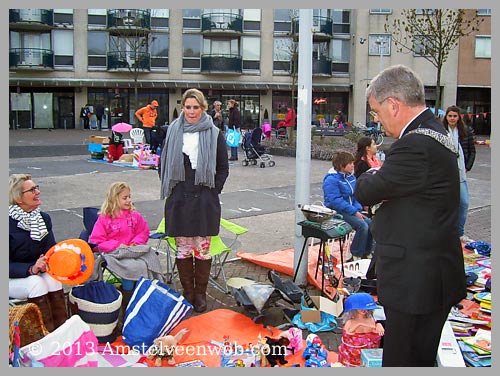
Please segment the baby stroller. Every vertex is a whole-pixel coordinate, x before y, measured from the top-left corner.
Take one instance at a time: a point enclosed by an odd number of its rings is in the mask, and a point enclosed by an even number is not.
[[[245,152],[245,158],[242,162],[243,166],[253,165],[257,165],[257,160],[261,161],[260,162],[260,168],[266,168],[266,162],[269,167],[275,166],[275,161],[272,160],[272,157],[261,143],[262,135],[262,128],[257,128],[252,131],[246,132],[243,137],[242,148]]]

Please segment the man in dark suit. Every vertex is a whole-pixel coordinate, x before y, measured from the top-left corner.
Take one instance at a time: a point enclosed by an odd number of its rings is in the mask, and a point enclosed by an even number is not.
[[[383,367],[396,366],[434,366],[442,329],[451,308],[466,296],[465,272],[462,249],[458,234],[459,182],[456,151],[442,124],[425,105],[425,96],[422,81],[408,67],[397,65],[384,70],[372,80],[366,91],[366,97],[377,121],[381,122],[387,134],[396,140],[387,153],[383,166],[377,171],[367,171],[359,177],[356,186],[355,197],[361,204],[370,206],[382,202],[372,222],[371,231],[376,242],[377,289],[379,302],[383,305],[386,317],[386,324],[383,349]]]

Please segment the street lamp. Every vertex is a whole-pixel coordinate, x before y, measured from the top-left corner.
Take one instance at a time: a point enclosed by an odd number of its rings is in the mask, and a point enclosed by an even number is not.
[[[384,39],[379,37],[379,38],[376,39],[375,42],[379,47],[379,53],[380,59],[379,66],[379,71],[382,71],[383,69],[383,47],[386,43],[386,41]]]

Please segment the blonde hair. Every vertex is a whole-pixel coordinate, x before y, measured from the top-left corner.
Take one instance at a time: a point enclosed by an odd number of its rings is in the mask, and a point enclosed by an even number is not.
[[[206,99],[204,95],[200,90],[196,89],[192,88],[194,89],[189,89],[184,93],[182,97],[181,102],[182,107],[184,107],[187,98],[194,98],[202,108],[205,112],[207,110],[208,106],[207,100]]]
[[[22,195],[23,187],[22,187],[24,182],[32,179],[32,176],[29,174],[12,174],[9,178],[9,205],[17,205],[18,201],[20,200]]]
[[[236,107],[238,106],[238,102],[234,99],[229,99],[228,102],[231,103]]]
[[[109,187],[106,193],[106,197],[100,209],[99,214],[100,214],[114,218],[118,214],[120,209],[119,200],[119,195],[123,190],[127,189],[131,192],[130,186],[125,182],[113,182]],[[132,202],[130,210],[132,212],[134,209]]]

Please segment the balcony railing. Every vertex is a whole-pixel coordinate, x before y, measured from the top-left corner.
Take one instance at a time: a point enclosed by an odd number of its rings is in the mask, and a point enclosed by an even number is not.
[[[143,70],[150,70],[151,63],[150,62],[150,53],[138,52],[137,54],[127,51],[112,51],[107,53],[107,69],[110,70],[136,69]]]
[[[209,32],[220,33],[224,33],[228,32],[233,33],[243,33],[243,23],[242,16],[236,14],[228,13],[209,13],[201,16],[202,25],[201,30],[205,33]]]
[[[207,55],[201,55],[201,73],[242,73],[242,56],[234,54],[215,54]]]
[[[318,58],[313,58],[312,61],[312,74],[316,76],[331,76],[332,74],[332,62],[331,58],[324,56],[320,56],[318,60]],[[294,61],[291,61],[290,67],[293,72],[294,66]]]
[[[332,74],[332,61],[330,58],[326,57],[320,57],[320,59],[313,59],[312,62],[312,75],[327,76],[331,76]]]
[[[9,67],[14,68],[31,67],[48,68],[54,69],[54,51],[46,49],[26,48],[13,48],[9,50]]]
[[[23,25],[18,25],[19,27],[28,25],[32,28],[50,26],[51,28],[54,24],[53,10],[48,9],[9,9],[9,24],[14,24],[18,23]]]
[[[313,39],[317,40],[323,38],[329,38],[328,39],[333,37],[333,22],[332,18],[328,17],[318,16],[313,16]],[[295,17],[292,21],[292,30],[294,34],[299,34],[299,19]]]
[[[123,32],[128,30],[139,31],[143,31],[150,30],[151,26],[151,14],[150,10],[140,9],[110,9],[107,13],[107,26],[110,31],[117,30]]]

